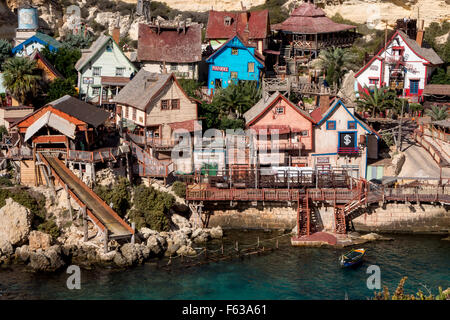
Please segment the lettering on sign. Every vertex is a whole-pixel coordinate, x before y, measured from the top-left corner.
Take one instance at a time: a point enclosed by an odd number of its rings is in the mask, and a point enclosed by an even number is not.
[[[215,71],[228,72],[229,68],[228,70],[228,67],[216,66],[212,66],[212,70]]]
[[[329,162],[329,157],[318,157],[316,163],[319,164],[328,164]]]
[[[378,71],[379,67],[376,65],[372,65],[370,68],[370,70],[377,71]]]

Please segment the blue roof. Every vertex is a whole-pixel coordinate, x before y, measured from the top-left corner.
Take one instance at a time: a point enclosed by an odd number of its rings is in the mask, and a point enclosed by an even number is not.
[[[355,121],[368,132],[368,133],[377,135],[377,138],[379,138],[376,132],[366,124],[358,119],[354,114],[353,115],[339,98],[338,101],[331,106],[327,111],[320,121],[317,123],[317,127],[323,124],[333,113],[338,107],[338,106],[342,106],[353,119]]]
[[[21,51],[25,47],[32,43],[36,42],[46,46],[48,45],[50,50],[53,51],[57,51],[62,45],[61,43],[50,36],[49,35],[38,32],[37,33],[12,49],[12,53],[15,54]]]
[[[255,55],[257,54],[253,54],[249,49],[244,43],[240,37],[236,35],[232,38],[231,38],[220,47],[210,56],[206,59],[206,63],[211,63],[213,58],[217,55],[223,52],[229,45],[230,43],[234,44],[231,46],[241,48],[247,50],[254,58],[258,63],[259,64],[258,68],[264,68],[264,64],[260,61],[262,60]]]

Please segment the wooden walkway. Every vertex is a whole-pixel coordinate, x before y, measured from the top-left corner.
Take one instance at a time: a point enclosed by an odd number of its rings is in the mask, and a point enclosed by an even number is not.
[[[103,232],[107,229],[109,239],[125,238],[130,237],[134,234],[134,230],[124,221],[120,218],[116,212],[110,207],[72,172],[66,167],[62,161],[57,158],[40,153],[39,155],[42,160],[51,170],[52,175],[58,183],[64,187],[67,186],[69,194],[78,202],[81,207],[86,206],[87,213],[92,220],[99,228]]]

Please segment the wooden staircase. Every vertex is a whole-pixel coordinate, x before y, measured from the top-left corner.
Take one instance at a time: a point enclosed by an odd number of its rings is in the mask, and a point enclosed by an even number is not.
[[[297,229],[298,236],[310,235],[311,232],[310,227],[310,215],[309,200],[308,191],[305,196],[301,198],[299,195],[298,201],[298,205],[297,216],[298,222],[297,227],[298,225],[298,231]]]

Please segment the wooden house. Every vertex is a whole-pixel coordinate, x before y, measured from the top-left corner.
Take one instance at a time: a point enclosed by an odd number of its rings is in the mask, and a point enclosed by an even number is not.
[[[215,89],[228,87],[232,82],[237,83],[240,81],[255,81],[258,85],[264,68],[264,57],[256,51],[256,48],[246,43],[246,42],[237,35],[225,42],[225,43],[205,61],[209,64],[208,85],[209,93],[213,93]]]
[[[310,116],[307,112],[301,109],[290,101],[280,93],[276,92],[270,96],[267,100],[262,99],[254,106],[243,115],[246,121],[246,128],[254,130],[255,135],[255,139],[254,143],[260,154],[267,153],[272,153],[268,164],[263,156],[258,157],[260,165],[291,166],[308,167],[308,154],[313,150],[314,146],[313,127],[316,122]],[[276,163],[273,163],[275,158],[277,159]],[[273,154],[277,151],[277,155]]]
[[[173,73],[180,78],[198,79],[199,71],[199,63],[202,59],[201,37],[201,26],[197,23],[188,25],[184,21],[182,25],[164,22],[156,22],[159,24],[139,24],[138,48],[137,53],[137,60],[146,71],[157,73]]]
[[[311,113],[311,116],[317,123],[314,128],[314,150],[309,155],[309,166],[319,169],[326,169],[339,168],[350,170],[354,177],[366,177],[367,159],[378,159],[378,141],[381,137],[355,113],[354,108],[347,108],[341,100],[335,100],[327,110],[318,108]]]
[[[206,32],[206,40],[215,51],[230,39],[238,35],[248,43],[256,48],[256,49],[261,55],[268,48],[270,32],[269,10],[263,10],[233,12],[218,11],[210,10]]]
[[[124,54],[112,37],[104,35],[102,35],[86,50],[82,50],[82,56],[75,66],[78,73],[78,86],[81,99],[93,104],[102,105],[106,105],[113,104],[112,100],[119,92],[130,80],[130,78],[138,71],[135,67]]]
[[[31,147],[33,154],[32,159],[19,157],[20,163],[21,180],[23,184],[30,185],[35,185],[42,181],[39,170],[35,169],[35,154],[39,151],[57,151],[65,155],[66,160],[82,162],[85,160],[72,155],[78,151],[87,153],[85,168],[91,175],[94,174],[94,164],[88,151],[99,145],[102,128],[105,122],[109,117],[109,113],[77,99],[67,95],[48,104],[18,121],[13,126],[18,132],[20,136],[20,145]]]
[[[198,101],[188,96],[184,91],[173,74],[164,74],[152,73],[141,69],[137,74],[122,90],[116,97],[114,101],[117,103],[117,111],[116,120],[118,124],[122,126],[134,142],[150,148],[154,157],[159,160],[170,159],[172,150],[178,144],[178,139],[174,137],[174,133],[178,131],[188,132],[192,134],[197,130],[201,129],[196,128],[197,112],[197,105]]]
[[[36,61],[37,67],[39,69],[42,71],[42,80],[47,83],[54,81],[54,80],[59,78],[60,79],[64,78],[60,72],[40,53],[36,48],[35,50],[29,57],[30,60]]]
[[[407,98],[411,102],[417,103],[423,101],[423,92],[435,69],[444,63],[432,48],[428,48],[423,45],[423,40],[424,34],[422,21],[422,27],[415,33],[410,33],[409,35],[399,28],[385,45],[359,72],[355,74],[356,82],[355,87],[358,92],[356,97],[364,88],[379,87],[387,86],[397,92],[398,96]]]

